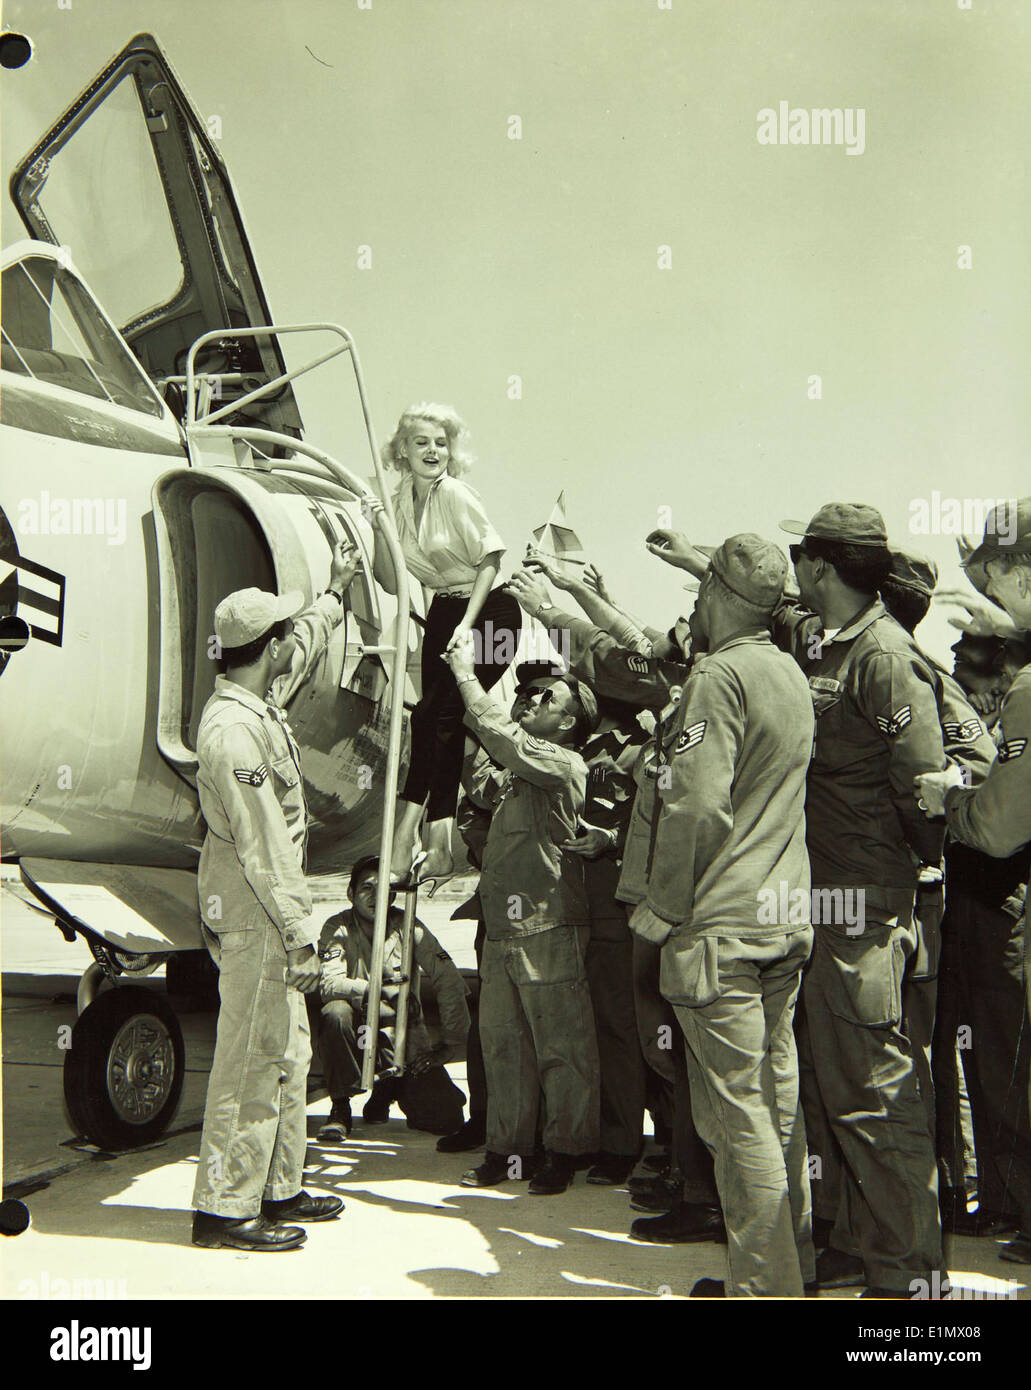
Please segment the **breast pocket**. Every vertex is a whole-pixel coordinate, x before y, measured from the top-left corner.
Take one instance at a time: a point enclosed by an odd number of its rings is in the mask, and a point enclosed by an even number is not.
[[[275,778],[280,787],[288,789],[295,788],[300,784],[300,776],[296,765],[291,755],[287,754],[283,757],[270,759],[270,765]]]

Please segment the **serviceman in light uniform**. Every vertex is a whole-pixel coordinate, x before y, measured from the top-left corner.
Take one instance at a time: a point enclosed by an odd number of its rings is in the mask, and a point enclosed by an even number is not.
[[[806,779],[813,744],[814,714],[806,680],[791,657],[772,646],[769,617],[781,596],[788,560],[777,547],[753,534],[733,536],[713,553],[690,624],[695,657],[678,709],[669,787],[659,791],[661,804],[646,895],[630,917],[631,930],[662,948],[659,984],[686,1037],[692,1108],[699,1133],[713,1154],[728,1243],[729,1280],[699,1280],[693,1296],[801,1296],[814,1271],[810,1194],[793,1025],[794,1008],[812,941],[804,810]],[[779,905],[784,900],[794,907],[785,921]]]
[[[252,587],[229,595],[215,610],[215,627],[225,670],[203,712],[197,737],[199,802],[208,828],[199,863],[198,887],[205,942],[220,971],[220,1004],[215,1051],[208,1087],[194,1201],[193,1244],[259,1251],[291,1250],[305,1242],[304,1229],[280,1222],[327,1220],[343,1209],[338,1197],[311,1197],[300,1188],[306,1145],[306,1080],[312,1051],[303,995],[319,987],[319,928],[303,873],[307,818],[299,751],[282,708],[311,671],[343,615],[344,594],[359,564],[356,548],[342,544],[333,559],[329,588],[306,610],[300,591],[278,596]]]
[[[915,778],[916,795],[929,816],[945,815],[950,833],[961,842],[998,858],[1012,855],[1031,838],[1031,664],[1018,671],[1004,701],[1000,720],[997,760],[982,785],[972,788],[957,786],[954,769]],[[965,567],[984,565],[988,580],[987,595],[1004,608],[1021,631],[1031,630],[1031,496],[1012,505],[1003,503],[987,520],[983,544],[968,557]],[[1031,1230],[1023,1229],[1000,1252],[1003,1258],[1019,1263],[1031,1263]],[[1024,903],[1026,962],[1028,902]],[[1024,966],[1031,1008],[1031,974]]]

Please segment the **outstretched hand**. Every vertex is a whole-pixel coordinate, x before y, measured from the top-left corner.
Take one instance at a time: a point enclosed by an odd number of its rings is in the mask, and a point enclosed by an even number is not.
[[[936,601],[951,605],[962,610],[960,614],[949,614],[946,619],[950,625],[972,636],[987,637],[1009,637],[1017,634],[1017,628],[1006,612],[992,601],[961,588],[945,588],[936,590],[934,597]]]
[[[549,592],[542,580],[525,569],[520,569],[513,574],[506,587],[527,614],[534,615],[542,604],[550,601]]]
[[[645,538],[645,545],[649,552],[674,567],[686,570],[699,579],[704,575],[708,567],[708,558],[691,543],[685,533],[668,528],[656,528]]]

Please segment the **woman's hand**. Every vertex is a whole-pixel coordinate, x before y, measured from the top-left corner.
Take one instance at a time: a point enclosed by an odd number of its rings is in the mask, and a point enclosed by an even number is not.
[[[457,645],[463,642],[470,634],[471,630],[471,626],[465,618],[457,624],[445,649],[445,654],[450,652]]]
[[[377,526],[380,518],[386,511],[385,504],[377,497],[370,495],[363,497],[361,502],[363,514],[372,526]]]
[[[466,675],[475,675],[475,645],[471,631],[465,630],[462,636],[442,654],[442,658],[449,666],[455,678]]]

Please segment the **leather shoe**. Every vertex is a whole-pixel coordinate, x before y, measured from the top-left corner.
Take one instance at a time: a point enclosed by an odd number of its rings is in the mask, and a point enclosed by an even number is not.
[[[669,1149],[663,1149],[658,1152],[645,1156],[642,1160],[642,1166],[654,1172],[661,1172],[669,1167],[671,1155]]]
[[[610,1154],[602,1152],[598,1156],[597,1162],[588,1170],[586,1178],[587,1183],[594,1185],[619,1186],[625,1184],[636,1164],[636,1157],[632,1156]]]
[[[486,1140],[484,1122],[470,1119],[463,1124],[459,1129],[440,1138],[436,1145],[436,1151],[443,1153],[456,1153],[473,1151],[484,1148]]]
[[[311,1223],[334,1219],[344,1208],[344,1202],[336,1196],[312,1197],[302,1189],[294,1198],[282,1200],[263,1200],[262,1205],[262,1215],[271,1222],[297,1221]]]
[[[532,1178],[528,1191],[533,1195],[556,1195],[567,1190],[573,1179],[578,1166],[578,1156],[564,1154],[552,1151],[547,1153],[545,1159]]]
[[[533,1160],[526,1158],[521,1159],[522,1168],[518,1174],[512,1174],[510,1157],[487,1149],[482,1164],[466,1172],[459,1180],[459,1185],[467,1187],[487,1187],[511,1180],[520,1180],[528,1176],[533,1167]]]
[[[704,1278],[696,1281],[691,1290],[690,1297],[695,1298],[726,1298],[726,1292],[725,1281],[708,1278]]]
[[[669,1184],[665,1183],[650,1190],[631,1193],[629,1204],[632,1210],[654,1213],[667,1213],[682,1200],[682,1189],[680,1185]]]
[[[371,1094],[362,1111],[363,1119],[366,1124],[384,1124],[388,1122],[391,1104],[394,1098],[396,1088],[392,1080],[375,1081]]]
[[[333,1100],[329,1118],[317,1132],[317,1141],[324,1143],[343,1143],[350,1135],[352,1127],[352,1119],[349,1100]]]
[[[718,1208],[680,1201],[663,1215],[635,1220],[631,1225],[630,1235],[635,1239],[652,1243],[671,1244],[705,1242],[726,1243],[727,1239],[722,1213]]]
[[[193,1217],[192,1244],[209,1249],[228,1248],[251,1252],[272,1252],[290,1250],[303,1246],[308,1236],[301,1227],[276,1225],[261,1216],[239,1219],[221,1217],[196,1210]]]
[[[999,1253],[1000,1259],[1013,1263],[1026,1264],[1031,1264],[1031,1235],[1019,1230],[1014,1239],[1001,1246]]]
[[[832,1247],[827,1247],[816,1259],[814,1282],[817,1288],[823,1289],[865,1286],[866,1281],[865,1268],[860,1258],[840,1251]]]
[[[630,1192],[634,1193],[646,1191],[651,1192],[664,1183],[671,1181],[673,1176],[672,1170],[668,1167],[659,1173],[649,1172],[629,1177],[626,1184]]]

